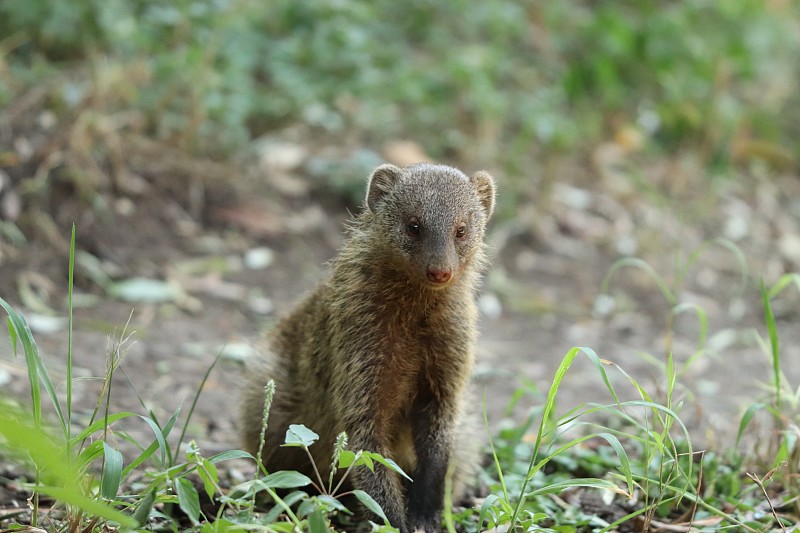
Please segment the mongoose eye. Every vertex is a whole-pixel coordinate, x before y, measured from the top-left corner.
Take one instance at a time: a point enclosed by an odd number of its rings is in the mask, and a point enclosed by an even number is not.
[[[465,236],[467,231],[466,224],[462,223],[457,227],[455,234],[456,238],[462,239]]]
[[[407,224],[406,229],[409,234],[416,236],[420,234],[421,230],[421,226],[419,222],[416,218],[412,218]]]

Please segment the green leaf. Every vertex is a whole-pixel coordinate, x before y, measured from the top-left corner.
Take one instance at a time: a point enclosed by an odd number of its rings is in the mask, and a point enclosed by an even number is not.
[[[290,507],[294,507],[298,503],[306,500],[310,497],[305,492],[299,491],[294,491],[283,498],[283,503]],[[275,505],[270,511],[263,516],[263,523],[270,524],[275,522],[281,514],[285,512],[284,508],[280,505]]]
[[[765,320],[769,334],[774,381],[773,385],[775,393],[776,405],[779,411],[782,409],[781,363],[780,360],[780,346],[776,322],[766,287],[762,279],[761,284],[761,289]]]
[[[500,522],[496,514],[492,512],[495,505],[499,505],[503,507],[506,515],[509,517],[513,510],[506,501],[494,494],[490,494],[485,499],[480,510],[478,524],[478,529],[483,532],[484,528],[484,521],[487,518],[487,514],[491,514],[492,523],[486,525],[487,527],[494,527],[499,526]]]
[[[158,440],[154,440],[152,443],[123,470],[123,476],[126,476],[132,471],[154,454],[157,449],[159,449],[159,444]]]
[[[17,336],[16,331],[14,327],[14,323],[9,315],[7,318],[7,328],[10,340],[12,347],[12,351],[15,357],[17,356]]]
[[[342,450],[342,451],[339,457],[338,468],[347,468],[351,466],[355,461],[357,457],[355,453],[349,450]]]
[[[216,487],[218,483],[218,473],[215,465],[206,459],[202,459],[202,467],[198,467],[197,473],[204,485],[204,488],[209,499],[213,501],[213,498],[216,491]]]
[[[69,443],[71,435],[72,409],[72,402],[73,396],[72,392],[73,382],[73,353],[72,349],[73,343],[73,303],[74,281],[75,250],[76,232],[76,227],[73,222],[72,227],[69,256],[68,279],[68,328],[67,351],[66,401],[66,438]]]
[[[559,493],[567,489],[577,487],[584,487],[608,490],[627,497],[630,495],[621,489],[614,483],[606,480],[594,478],[574,478],[552,483],[526,493],[526,497],[530,498],[543,495],[550,494]]]
[[[386,525],[391,525],[379,504],[368,494],[362,490],[355,489],[353,493],[359,501],[362,504],[370,511],[381,518]]]
[[[167,459],[169,456],[169,449],[161,429],[153,419],[142,415],[138,416],[149,425],[153,431],[160,451],[160,459],[162,464],[166,464]]]
[[[208,460],[213,463],[216,463],[228,460],[237,459],[254,459],[253,455],[245,451],[241,450],[231,450],[222,452],[211,457]]]
[[[312,483],[311,479],[304,475],[295,471],[277,471],[259,480],[265,485],[270,488],[277,488],[281,489],[294,488],[306,486]]]
[[[754,416],[757,412],[764,408],[764,404],[757,402],[749,406],[742,417],[739,424],[736,440],[735,446],[738,447],[742,436],[744,432]]]
[[[363,457],[365,461],[368,459],[382,464],[393,471],[398,473],[410,481],[414,481],[399,467],[396,462],[389,458],[385,458],[381,455],[375,452],[364,452],[362,457]],[[373,467],[369,468],[374,471]]]
[[[148,521],[156,499],[156,490],[154,489],[145,495],[145,497],[141,499],[133,515],[133,517],[136,521],[139,527],[143,527]]]
[[[527,485],[541,466],[546,463],[548,459],[537,463],[540,448],[550,416],[555,407],[558,390],[576,356],[581,353],[590,359],[597,369],[609,391],[617,404],[619,404],[619,398],[610,382],[603,366],[603,362],[592,349],[585,347],[574,347],[565,355],[557,369],[548,392],[546,401],[525,479],[520,490],[520,495],[512,513],[510,528],[515,527],[519,514],[523,507],[527,492]],[[668,414],[675,415],[670,410]],[[657,408],[662,406],[653,406]]]
[[[54,387],[27,322],[23,316],[19,314],[4,300],[0,297],[0,305],[8,314],[9,332],[15,352],[17,340],[22,343],[31,391],[31,395],[34,423],[35,427],[41,427],[41,385],[45,388],[58,417],[65,438],[69,434],[59,400]]]
[[[93,442],[81,451],[77,459],[77,467],[81,469],[85,468],[104,454],[104,446],[105,442],[101,440]]]
[[[669,303],[670,307],[674,307],[677,303],[677,298],[666,282],[649,263],[639,258],[631,257],[624,257],[614,262],[610,268],[603,281],[601,287],[601,294],[607,294],[610,281],[613,276],[620,268],[628,266],[637,268],[646,273],[654,282],[661,292],[664,298]]]
[[[328,533],[329,529],[326,522],[325,517],[321,509],[317,506],[311,513],[308,518],[308,522],[309,528],[310,533]]]
[[[103,446],[105,458],[104,460],[101,485],[101,495],[104,499],[112,501],[116,499],[120,484],[123,461],[123,457],[121,452],[113,448],[103,441]]]
[[[183,442],[191,420],[199,398],[212,371],[221,358],[223,353],[221,350],[212,363],[207,369],[195,392],[192,402],[182,428],[180,436],[178,439],[179,446]],[[177,457],[178,449],[176,449],[176,457],[173,458],[173,462],[177,462]]]
[[[617,455],[620,462],[620,467],[625,477],[628,489],[627,498],[632,498],[634,487],[633,477],[628,456],[618,438],[610,433],[599,433],[597,436],[604,439],[614,450]]]
[[[44,484],[48,484],[77,487],[81,476],[76,467],[75,462],[71,461],[63,442],[59,438],[40,427],[36,427],[32,421],[21,412],[5,406],[0,411],[0,450],[12,450],[17,453],[24,454],[25,458],[42,471]]]
[[[200,529],[201,533],[226,533],[232,531],[241,531],[243,530],[240,524],[231,521],[223,518],[210,522],[205,522],[202,524]]]
[[[325,510],[330,511],[334,510],[348,514],[354,514],[346,508],[338,499],[332,496],[326,494],[322,494],[315,497],[316,500],[322,505]]]
[[[62,502],[72,505],[85,511],[88,515],[116,522],[127,528],[133,527],[136,524],[132,517],[126,515],[106,504],[97,500],[89,498],[80,493],[79,489],[73,489],[65,487],[59,487],[39,486],[38,489],[41,493],[46,494]]]
[[[179,505],[181,509],[195,526],[199,523],[200,511],[199,496],[193,484],[187,478],[183,477],[177,479],[175,486],[179,501]]]
[[[302,528],[298,528],[294,523],[286,521],[288,522],[278,522],[269,524],[270,529],[274,530],[280,533],[294,533]]]
[[[94,433],[101,430],[105,429],[106,427],[119,420],[127,417],[136,416],[133,412],[122,412],[110,415],[106,418],[102,418],[97,420],[71,439],[70,444],[71,447],[76,445]]]
[[[768,297],[770,300],[773,299],[781,293],[785,288],[791,284],[794,284],[800,291],[800,274],[794,273],[783,275],[773,287],[769,290]]]
[[[182,399],[180,403],[173,413],[170,418],[164,426],[162,432],[165,438],[170,434],[180,414],[183,403]]]
[[[373,455],[382,456],[367,451],[361,450],[355,454],[353,459],[351,462],[349,456],[347,459],[349,463],[347,466],[353,465],[354,466],[366,466],[370,471],[374,473],[374,464]]]
[[[293,447],[308,447],[318,440],[319,436],[315,433],[301,424],[291,424],[286,433],[285,442],[282,446]]]

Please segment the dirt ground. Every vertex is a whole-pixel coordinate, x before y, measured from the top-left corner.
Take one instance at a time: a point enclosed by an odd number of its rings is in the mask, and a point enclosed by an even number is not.
[[[252,166],[249,179],[192,180],[191,169],[140,163],[127,189],[118,185],[89,203],[63,180],[55,180],[46,199],[24,205],[16,221],[27,242],[0,241],[0,295],[29,318],[39,347],[63,396],[68,335],[64,323],[70,222],[76,222],[79,258],[76,270],[73,353],[78,380],[74,391],[79,425],[97,404],[108,355],[123,337],[124,362],[115,373],[110,412],[152,409],[163,422],[181,404],[185,413],[205,372],[223,348],[224,354],[205,386],[188,432],[207,454],[237,446],[237,406],[243,359],[257,353],[258,334],[325,275],[325,265],[341,242],[348,212],[359,209],[356,202],[323,188],[307,173],[308,158],[287,168]],[[664,400],[666,353],[671,350],[680,367],[697,353],[699,329],[694,313],[684,312],[675,319],[674,336],[668,335],[671,306],[650,277],[637,267],[623,267],[611,277],[608,296],[601,295],[602,283],[615,261],[627,255],[642,257],[675,288],[677,302],[701,306],[709,319],[707,349],[679,376],[682,418],[698,440],[712,446],[730,446],[743,408],[765,394],[771,367],[756,339],[756,332],[765,337],[758,285],[759,277],[773,284],[784,272],[798,271],[798,181],[795,175],[776,180],[756,177],[751,185],[722,187],[714,196],[688,188],[668,189],[663,172],[654,171],[652,185],[663,190],[659,200],[620,185],[600,167],[587,166],[582,180],[560,179],[542,206],[532,195],[511,197],[509,180],[497,174],[502,215],[493,223],[488,241],[492,262],[481,301],[482,316],[476,388],[485,394],[489,419],[495,428],[503,419],[514,391],[523,386],[540,392],[526,395],[511,413],[516,420],[541,405],[555,370],[571,346],[586,346],[626,370],[658,400]],[[560,389],[558,408],[563,413],[582,402],[611,402],[611,397],[589,359],[579,356]],[[785,370],[796,387],[800,376],[800,337],[797,290],[788,289],[776,301]],[[0,343],[0,391],[24,399],[28,387],[22,356],[14,358],[5,335]],[[123,281],[142,278],[169,282],[167,302],[125,301]],[[721,237],[735,243],[746,257],[747,273],[726,245],[708,244],[678,281],[691,253],[704,243]],[[606,368],[622,399],[637,398],[624,375],[610,365]],[[150,438],[146,424],[132,421],[124,428],[145,440]],[[293,147],[291,143],[269,148],[274,159]],[[231,171],[208,164],[204,176]],[[164,298],[164,286],[159,286],[153,299]],[[136,169],[135,153],[129,162]]]

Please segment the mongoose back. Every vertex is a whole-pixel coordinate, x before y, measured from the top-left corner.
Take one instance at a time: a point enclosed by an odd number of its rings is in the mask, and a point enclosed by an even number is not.
[[[379,464],[374,473],[363,467],[351,471],[352,485],[369,493],[382,507],[392,525],[405,533],[421,529],[434,532],[443,503],[445,477],[452,460],[454,464],[454,498],[464,489],[468,470],[477,462],[476,436],[463,428],[466,389],[473,367],[477,328],[476,288],[486,259],[483,251],[485,226],[494,209],[495,184],[490,174],[480,171],[469,177],[453,167],[420,163],[403,168],[386,164],[375,169],[369,178],[364,209],[351,223],[348,239],[332,264],[332,273],[268,334],[267,347],[250,374],[243,403],[243,435],[246,448],[256,454],[259,446],[265,383],[272,378],[276,385],[262,459],[268,471],[297,470],[313,478],[311,464],[301,449],[280,447],[289,424],[303,424],[320,434],[320,441],[310,448],[325,480],[336,435],[347,431],[350,450],[369,450],[395,460],[413,479],[412,483]]]

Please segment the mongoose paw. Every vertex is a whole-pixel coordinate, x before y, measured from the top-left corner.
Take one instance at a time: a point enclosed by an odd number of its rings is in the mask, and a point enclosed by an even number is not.
[[[439,531],[439,527],[438,520],[433,519],[429,520],[420,520],[416,522],[413,527],[410,528],[413,533],[436,533]]]

